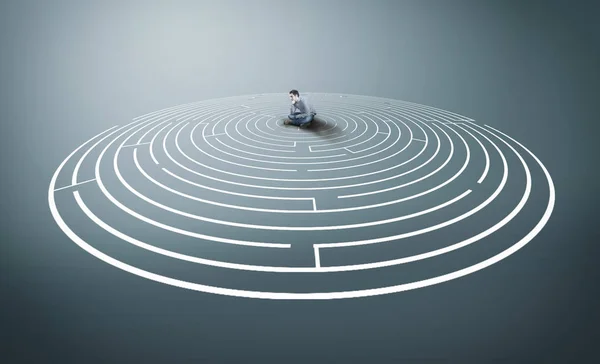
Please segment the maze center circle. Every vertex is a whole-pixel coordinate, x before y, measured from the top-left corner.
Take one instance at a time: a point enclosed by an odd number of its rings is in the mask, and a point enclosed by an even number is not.
[[[403,101],[356,95],[303,93],[318,113],[307,129],[282,123],[290,112],[286,94],[245,95],[181,105],[140,116],[123,126],[114,126],[83,143],[61,163],[50,182],[48,198],[52,215],[65,234],[83,249],[103,261],[135,275],[182,288],[230,296],[271,299],[341,299],[394,293],[441,283],[473,273],[502,260],[532,240],[546,224],[554,208],[554,187],[548,170],[529,149],[505,133],[454,112]]]

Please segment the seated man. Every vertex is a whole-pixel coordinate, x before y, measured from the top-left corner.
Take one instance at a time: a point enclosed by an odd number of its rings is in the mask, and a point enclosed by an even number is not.
[[[306,98],[300,96],[299,92],[296,90],[289,91],[289,96],[292,101],[292,104],[290,108],[290,115],[288,115],[289,120],[285,120],[284,123],[286,125],[290,125],[289,124],[298,126],[303,127],[309,126],[313,119],[316,114],[314,107],[310,104]]]

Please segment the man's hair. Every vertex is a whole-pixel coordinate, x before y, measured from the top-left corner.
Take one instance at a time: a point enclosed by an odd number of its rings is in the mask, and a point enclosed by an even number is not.
[[[290,91],[289,90],[289,94],[292,94],[299,97],[300,96],[298,91],[294,89]]]

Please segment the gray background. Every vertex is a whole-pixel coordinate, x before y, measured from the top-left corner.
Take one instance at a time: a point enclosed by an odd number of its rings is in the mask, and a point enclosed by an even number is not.
[[[288,362],[327,361],[353,362],[415,360],[479,361],[501,359],[511,362],[576,362],[594,355],[598,320],[598,233],[594,230],[597,177],[597,122],[593,103],[598,101],[599,62],[597,10],[583,2],[454,1],[203,1],[3,2],[0,6],[0,35],[2,211],[0,257],[2,357],[4,362],[117,362],[182,360]],[[532,243],[502,263],[455,281],[403,294],[346,301],[310,302],[257,301],[200,294],[150,282],[108,266],[77,247],[56,226],[47,208],[47,187],[54,170],[69,152],[96,133],[151,111],[204,99],[266,92],[287,92],[290,88],[316,92],[336,92],[395,98],[457,112],[502,130],[523,143],[540,157],[554,178],[557,194],[556,208],[550,222]]]

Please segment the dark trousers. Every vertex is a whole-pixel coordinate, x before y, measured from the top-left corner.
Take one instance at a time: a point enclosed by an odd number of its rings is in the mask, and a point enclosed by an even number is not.
[[[308,114],[308,115],[300,113],[301,112],[295,112],[295,113],[288,115],[288,117],[292,125],[294,125],[298,126],[306,124],[312,122],[314,118],[314,114]]]

